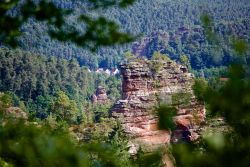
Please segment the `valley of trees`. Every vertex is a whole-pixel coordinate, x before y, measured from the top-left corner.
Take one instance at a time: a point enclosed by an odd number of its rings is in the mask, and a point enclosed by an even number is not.
[[[152,0],[137,0],[134,4],[123,10],[117,8],[99,9],[96,15],[103,15],[117,22],[122,30],[142,37],[149,36],[154,32],[162,31],[170,34],[170,40],[162,41],[166,44],[165,51],[172,58],[178,59],[181,54],[186,54],[190,59],[193,68],[197,69],[228,65],[230,62],[234,61],[232,52],[227,48],[222,48],[216,49],[207,42],[202,27],[201,15],[205,13],[214,19],[214,28],[216,33],[220,35],[220,43],[224,42],[231,45],[233,37],[239,37],[249,42],[250,31],[249,33],[249,5],[248,0],[243,0],[239,3],[233,0],[226,0],[222,1],[216,0],[205,0],[201,2],[198,0],[191,0],[187,1],[181,0],[172,1]],[[107,68],[116,67],[119,62],[123,59],[123,52],[131,49],[131,44],[127,44],[118,46],[106,47],[100,47],[94,54],[69,42],[59,42],[51,39],[48,34],[43,34],[47,30],[46,26],[31,19],[21,27],[23,34],[19,39],[19,43],[22,49],[41,54],[51,56],[62,57],[68,59],[76,58],[81,66],[87,66],[93,69],[99,67]],[[84,4],[77,1],[72,2],[64,1],[53,1],[59,6],[65,8],[74,8],[79,9],[84,8]],[[71,22],[76,23],[74,13],[67,18]],[[153,42],[149,47],[151,49],[149,56],[156,47]],[[83,27],[79,25],[78,27],[81,31]],[[215,59],[215,54],[220,56]],[[182,31],[182,29],[188,29],[188,31]]]
[[[170,58],[175,60],[180,61],[182,55],[188,58],[188,62],[192,69],[197,70],[208,68],[219,67],[227,66],[233,62],[238,61],[244,64],[249,64],[249,57],[243,57],[240,59],[233,50],[233,47],[235,40],[240,39],[244,41],[249,41],[250,33],[250,27],[249,20],[244,20],[246,21],[235,22],[231,24],[222,23],[215,26],[214,31],[217,35],[216,39],[220,39],[217,42],[218,46],[215,46],[214,43],[208,41],[204,30],[202,26],[198,26],[195,28],[181,27],[174,31],[166,32],[161,31],[157,32],[154,32],[140,41],[133,44],[132,48],[134,49],[131,51],[139,56],[145,56],[149,58],[152,56],[155,51],[158,51],[169,56]],[[143,49],[142,51],[139,49]]]
[[[91,166],[105,167],[118,166],[135,167],[146,166],[163,166],[162,157],[167,154],[171,157],[172,163],[176,166],[190,167],[195,166],[237,166],[248,167],[250,159],[250,80],[250,3],[246,0],[237,1],[233,0],[174,0],[97,0],[75,1],[64,0],[40,1],[25,1],[11,0],[4,2],[0,2],[0,115],[0,166],[7,167],[25,166],[29,167],[38,166],[86,167]],[[117,68],[119,63],[125,61],[132,61],[137,58],[160,59],[172,59],[187,67],[197,78],[193,86],[193,90],[198,100],[206,105],[207,113],[207,123],[214,118],[223,118],[229,130],[217,130],[217,124],[210,125],[220,133],[214,133],[209,129],[203,133],[198,143],[179,143],[164,147],[150,154],[140,150],[136,156],[129,155],[128,151],[129,137],[125,135],[124,130],[119,122],[111,117],[109,112],[113,104],[121,95],[121,80],[119,76],[93,72],[99,67],[111,69]],[[175,108],[171,106],[157,106],[159,117],[159,129],[174,130],[173,119]],[[110,102],[103,104],[92,104],[91,97],[99,86],[103,86],[106,90]],[[177,104],[184,103],[185,98],[177,94],[174,100]],[[154,64],[155,70],[162,64]],[[19,46],[14,49],[9,46]],[[133,43],[126,43],[132,41],[137,37]]]
[[[57,104],[61,97],[67,100],[68,106],[73,113],[81,119],[85,111],[86,106],[89,105],[91,96],[95,93],[97,86],[103,86],[107,89],[108,95],[112,101],[116,100],[120,95],[120,89],[121,85],[119,76],[109,76],[104,73],[89,72],[87,67],[80,67],[77,61],[73,59],[69,61],[60,58],[40,56],[27,52],[19,50],[11,50],[2,48],[0,51],[0,79],[1,77],[0,85],[0,92],[8,92],[18,99],[16,103],[18,106],[19,100],[24,102],[28,111],[36,117],[43,119],[47,117],[54,110],[61,105],[65,102],[63,101]]]

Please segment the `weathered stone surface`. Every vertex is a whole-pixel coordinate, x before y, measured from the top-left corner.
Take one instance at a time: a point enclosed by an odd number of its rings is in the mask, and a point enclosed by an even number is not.
[[[154,32],[149,35],[148,37],[142,38],[142,40],[140,41],[134,42],[132,46],[132,53],[137,56],[139,57],[142,56],[146,56],[148,57],[152,55],[154,51],[160,51],[165,49],[168,45],[169,40],[170,36],[169,33],[161,31],[157,31],[159,32]],[[154,46],[154,49],[152,49],[152,46]]]
[[[10,107],[6,109],[4,113],[4,116],[7,118],[22,119],[26,119],[24,120],[28,119],[27,113],[26,113],[21,109],[17,107]]]
[[[93,94],[91,99],[92,101],[92,103],[97,104],[107,104],[105,103],[109,102],[108,96],[107,96],[105,88],[101,86],[100,85],[97,89],[95,94]]]
[[[186,68],[172,61],[161,62],[144,60],[139,60],[139,61],[122,64],[120,66],[122,78],[122,99],[115,104],[112,110],[112,116],[120,120],[121,121],[126,133],[132,137],[132,140],[143,144],[152,145],[157,145],[169,143],[172,141],[176,141],[180,140],[182,131],[188,129],[191,133],[192,141],[197,137],[195,130],[204,119],[205,113],[204,106],[198,103],[194,96],[191,88],[194,80],[192,74],[188,73]],[[157,116],[153,113],[154,107],[160,103],[165,103],[169,104],[172,103],[172,96],[176,93],[189,93],[191,96],[191,100],[189,104],[185,106],[176,106],[178,109],[178,115],[173,119],[178,128],[171,136],[170,132],[157,130]],[[155,64],[159,64],[158,63],[162,65],[160,67],[155,68]]]

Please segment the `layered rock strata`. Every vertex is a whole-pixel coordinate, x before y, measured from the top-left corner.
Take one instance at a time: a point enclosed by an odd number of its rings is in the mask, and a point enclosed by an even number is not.
[[[100,85],[97,89],[95,94],[93,94],[91,99],[92,101],[92,103],[97,104],[105,104],[109,102],[108,96],[107,96],[105,88],[101,86]]]
[[[204,121],[205,111],[203,105],[198,103],[193,95],[192,88],[191,89],[194,79],[192,74],[188,73],[186,68],[170,60],[164,62],[160,61],[137,60],[139,61],[122,64],[120,66],[122,78],[122,98],[116,102],[112,110],[112,116],[120,120],[126,133],[131,137],[134,143],[144,144],[153,146],[156,145],[170,143],[171,140],[175,142],[182,138],[182,131],[188,129],[191,133],[192,141],[197,137],[196,130],[200,124],[200,123]],[[190,94],[190,100],[188,104],[184,106],[180,104],[181,105],[176,106],[179,114],[173,119],[178,128],[172,134],[167,131],[161,131],[157,129],[157,116],[153,113],[156,106],[160,103],[172,104],[172,96],[179,93],[185,94]]]

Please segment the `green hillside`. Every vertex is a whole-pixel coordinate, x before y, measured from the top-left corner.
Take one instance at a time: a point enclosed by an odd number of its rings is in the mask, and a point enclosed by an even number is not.
[[[94,12],[90,12],[94,15],[104,15],[120,24],[121,30],[144,37],[158,31],[175,32],[178,34],[178,29],[184,27],[190,29],[196,28],[201,26],[201,15],[205,13],[211,16],[216,24],[216,31],[222,34],[221,36],[234,35],[246,36],[249,41],[249,20],[250,16],[248,0],[243,0],[239,2],[234,0],[174,0],[138,0],[135,4],[125,9],[115,8],[105,9],[100,9]],[[117,46],[105,48],[100,48],[96,53],[92,53],[73,44],[66,42],[62,43],[55,40],[51,40],[49,36],[44,33],[47,28],[41,23],[37,23],[30,19],[22,28],[23,35],[20,39],[20,44],[23,49],[35,53],[43,54],[47,56],[53,56],[65,58],[67,59],[76,58],[81,65],[88,66],[93,69],[99,66],[102,67],[115,67],[123,58],[123,52],[131,49],[131,44],[127,44],[122,46]],[[53,2],[63,8],[75,8],[76,13],[68,17],[68,22],[72,24],[76,24],[75,16],[82,10],[86,8],[86,5],[77,1],[54,0]],[[209,67],[215,64],[209,62],[201,67]],[[197,53],[189,53],[192,58],[197,55]],[[178,47],[180,51],[185,53],[185,48],[181,48]],[[84,30],[84,26],[78,25],[78,28]],[[176,52],[175,57],[179,57],[181,53]],[[204,37],[203,33],[199,33],[199,36]],[[212,52],[209,48],[207,52]],[[229,29],[228,33],[224,32]],[[227,55],[227,53],[222,54]],[[199,68],[194,66],[192,67]]]

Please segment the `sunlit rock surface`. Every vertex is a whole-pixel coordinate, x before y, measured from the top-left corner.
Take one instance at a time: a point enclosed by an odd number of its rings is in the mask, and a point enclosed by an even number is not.
[[[192,74],[188,73],[186,68],[170,60],[162,62],[143,60],[138,60],[138,61],[122,64],[120,66],[122,78],[122,98],[117,101],[112,110],[112,116],[120,120],[126,133],[131,137],[131,140],[142,145],[158,146],[172,142],[178,142],[183,138],[182,134],[183,130],[187,130],[191,132],[191,140],[195,140],[199,137],[196,132],[199,126],[204,121],[205,113],[204,105],[198,103],[193,94],[192,89],[192,85],[194,81],[194,78]],[[189,93],[191,97],[188,105],[184,106],[180,105],[176,106],[178,110],[178,115],[173,119],[177,126],[177,128],[174,132],[158,130],[157,127],[157,117],[154,111],[155,106],[159,105],[159,103],[170,104],[172,103],[172,96],[177,93]]]
[[[91,99],[92,101],[92,103],[97,104],[105,104],[109,102],[108,96],[107,96],[105,88],[101,86],[100,85],[97,89],[95,94],[93,94]]]

